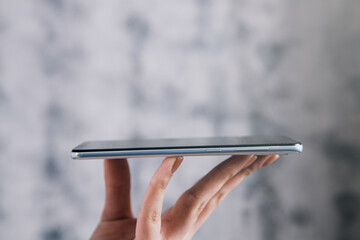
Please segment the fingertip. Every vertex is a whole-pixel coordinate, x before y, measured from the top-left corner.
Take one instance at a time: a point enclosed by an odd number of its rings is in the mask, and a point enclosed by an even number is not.
[[[118,158],[114,159],[104,159],[104,164],[116,165],[123,164],[125,163],[123,162],[127,162],[127,159],[125,158]]]
[[[271,164],[272,163],[276,161],[279,157],[279,155],[273,155],[264,163],[263,167],[264,167]]]
[[[126,158],[117,159],[104,159],[104,167],[105,175],[109,175],[109,177],[113,178],[117,178],[118,176],[118,175],[129,172],[129,167],[128,162]]]
[[[182,162],[184,158],[182,157],[184,156],[178,156],[173,164],[172,168],[171,169],[171,174],[174,174],[177,169],[178,169]]]
[[[270,160],[272,160],[272,162],[278,159],[279,159],[280,156],[278,155],[274,155],[270,157]]]

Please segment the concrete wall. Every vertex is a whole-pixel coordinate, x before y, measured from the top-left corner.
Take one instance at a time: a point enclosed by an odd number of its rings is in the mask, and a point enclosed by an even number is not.
[[[360,2],[355,0],[320,0],[306,1],[264,0],[214,1],[208,0],[134,1],[38,0],[33,1],[1,0],[0,5],[0,239],[75,239],[87,239],[98,222],[103,205],[104,195],[102,161],[72,161],[69,157],[70,149],[83,140],[173,137],[189,137],[264,134],[284,134],[302,140],[305,150],[303,154],[283,157],[274,164],[252,175],[227,197],[195,237],[195,239],[338,240],[351,240],[360,238],[360,68]],[[188,157],[174,177],[167,191],[165,207],[170,206],[180,194],[225,157]],[[131,159],[133,208],[137,212],[148,183],[161,159]]]

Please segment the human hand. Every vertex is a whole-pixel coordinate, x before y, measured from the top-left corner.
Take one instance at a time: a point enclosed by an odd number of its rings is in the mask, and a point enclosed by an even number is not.
[[[162,206],[165,190],[173,174],[180,165],[183,159],[182,157],[171,157],[165,158],[153,176],[147,190],[138,215],[138,219],[134,218],[131,208],[130,195],[130,174],[128,164],[126,159],[108,159],[104,161],[106,193],[105,206],[102,215],[101,220],[92,236],[91,240],[134,239],[140,240],[183,239],[190,239],[207,219],[216,207],[225,197],[234,188],[247,176],[264,166],[268,165],[278,159],[277,155],[256,156],[250,155],[233,156],[219,164],[201,179],[192,187],[183,193],[173,206],[167,210],[162,215]]]

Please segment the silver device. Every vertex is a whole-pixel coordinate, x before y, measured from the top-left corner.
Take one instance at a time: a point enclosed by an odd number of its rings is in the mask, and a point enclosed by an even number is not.
[[[251,154],[258,155],[282,155],[292,153],[300,153],[304,150],[302,143],[285,136],[247,136],[243,137],[219,137],[197,138],[180,138],[158,139],[128,140],[87,141],[82,143],[73,149],[70,156],[74,159],[106,159],[125,158],[148,157],[183,156],[197,156],[220,155],[247,155]]]

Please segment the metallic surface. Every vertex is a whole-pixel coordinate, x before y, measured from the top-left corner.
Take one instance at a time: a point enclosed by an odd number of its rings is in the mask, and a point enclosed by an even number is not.
[[[245,155],[249,154],[262,155],[276,155],[274,154],[282,155],[292,153],[298,153],[302,152],[303,148],[302,144],[297,144],[293,146],[272,146],[254,147],[216,148],[194,148],[172,149],[146,150],[113,151],[77,152],[72,152],[70,156],[74,159],[99,159],[122,158],[145,157],[151,157],[180,156],[200,156],[223,155]]]

